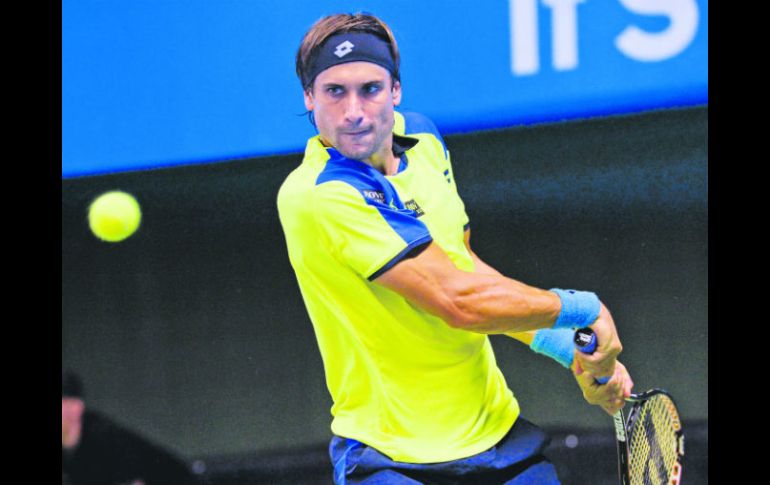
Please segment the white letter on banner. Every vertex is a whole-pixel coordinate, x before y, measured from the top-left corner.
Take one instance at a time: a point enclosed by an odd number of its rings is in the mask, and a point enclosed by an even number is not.
[[[578,66],[577,15],[577,4],[581,3],[585,0],[543,0],[543,3],[551,9],[552,21],[552,43],[553,67],[557,70],[569,70],[574,69]]]
[[[626,8],[636,13],[650,15],[662,15],[670,18],[670,25],[665,31],[658,33],[648,33],[635,26],[629,26],[616,38],[615,43],[617,48],[628,57],[638,61],[649,62],[661,61],[675,56],[684,50],[692,41],[697,31],[699,14],[696,0],[619,0]]]
[[[514,75],[528,75],[535,74],[539,69],[539,52],[537,6],[537,0],[509,0],[509,10],[511,35],[510,39],[511,45],[511,68]]]

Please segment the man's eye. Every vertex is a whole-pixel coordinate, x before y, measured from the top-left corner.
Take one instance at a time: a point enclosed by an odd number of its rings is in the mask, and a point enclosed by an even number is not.
[[[364,91],[368,94],[374,94],[378,93],[381,89],[381,86],[377,84],[375,84],[371,85],[365,86]]]
[[[343,89],[340,87],[331,87],[327,88],[327,93],[333,96],[337,96],[343,93]]]

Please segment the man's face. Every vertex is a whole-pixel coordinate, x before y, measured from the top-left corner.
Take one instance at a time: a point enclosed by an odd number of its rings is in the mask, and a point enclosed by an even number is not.
[[[313,111],[316,125],[323,142],[329,146],[334,146],[344,157],[367,162],[374,155],[385,156],[391,145],[390,141],[394,120],[394,107],[400,103],[401,95],[400,82],[392,82],[390,73],[384,67],[368,62],[351,62],[333,66],[321,72],[314,81],[312,91],[305,91],[305,104],[307,109]]]

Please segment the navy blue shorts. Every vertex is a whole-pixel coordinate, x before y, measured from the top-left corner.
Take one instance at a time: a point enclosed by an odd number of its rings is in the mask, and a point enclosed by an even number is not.
[[[373,448],[354,440],[335,436],[331,439],[329,450],[334,469],[334,483],[338,485],[420,485],[478,484],[491,485],[499,484],[512,485],[556,485],[560,483],[554,467],[543,454],[551,439],[539,427],[519,417],[513,427],[501,441],[487,451],[462,459],[448,462],[425,464],[414,464],[393,461]]]

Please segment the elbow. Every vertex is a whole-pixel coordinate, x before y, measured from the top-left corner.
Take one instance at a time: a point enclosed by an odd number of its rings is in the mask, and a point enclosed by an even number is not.
[[[482,326],[485,322],[478,313],[470,311],[464,308],[455,301],[451,300],[443,307],[441,317],[449,327],[461,330],[472,331],[476,328]]]
[[[496,333],[501,324],[499,311],[491,311],[490,305],[479,298],[479,293],[475,287],[469,291],[464,288],[449,288],[443,292],[442,298],[437,302],[440,316],[449,327],[456,329],[478,333]]]
[[[501,333],[503,331],[501,327],[494,322],[477,314],[460,311],[454,312],[444,318],[445,323],[452,328],[469,332],[487,334]]]
[[[452,313],[448,313],[443,315],[442,316],[442,320],[451,328],[464,330],[473,324],[465,316]]]
[[[452,298],[448,298],[443,308],[442,319],[452,328],[476,333],[493,334],[509,332],[518,332],[532,330],[542,327],[542,316],[535,314],[527,307],[506,306],[499,300],[490,301],[480,300],[472,296],[468,299],[467,295],[459,294]]]
[[[455,329],[474,332],[487,333],[487,332],[482,331],[482,324],[483,322],[477,319],[466,317],[468,316],[459,316],[448,319],[445,319],[445,321],[450,327]]]
[[[401,294],[414,305],[444,321],[451,328],[477,332],[486,327],[498,316],[499,311],[490,311],[490,304],[485,300],[486,288],[478,283],[478,275],[457,270],[454,274],[423,278],[424,284],[419,286],[419,291],[405,293]],[[487,278],[482,278],[482,283],[486,282]]]

